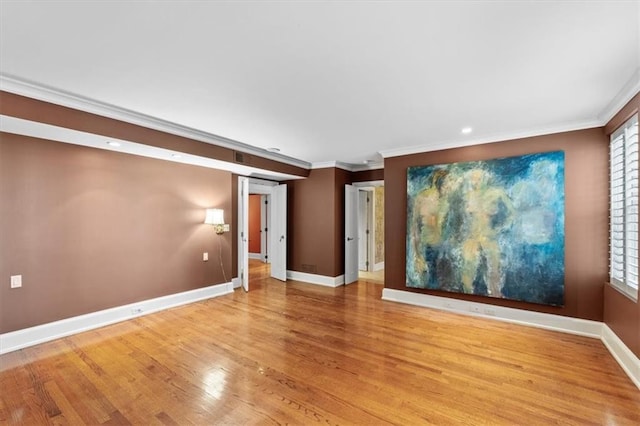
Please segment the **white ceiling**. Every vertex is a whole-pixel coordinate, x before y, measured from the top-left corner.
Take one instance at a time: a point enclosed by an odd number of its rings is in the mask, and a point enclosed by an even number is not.
[[[602,125],[640,86],[640,1],[505,2],[495,1],[449,2],[344,2],[336,1],[298,2],[162,2],[86,1],[11,2],[0,1],[0,73],[78,95],[261,148],[278,147],[284,155],[317,164],[334,160],[356,164],[390,155]],[[460,134],[465,125],[474,129],[470,135]]]

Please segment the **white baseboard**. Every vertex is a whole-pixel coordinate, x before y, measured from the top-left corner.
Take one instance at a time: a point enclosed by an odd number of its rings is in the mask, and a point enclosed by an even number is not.
[[[529,311],[474,302],[400,290],[384,288],[381,299],[431,308],[482,317],[557,331],[595,338],[600,338],[602,323],[599,322],[551,314]]]
[[[262,254],[260,253],[251,253],[251,251],[248,255],[249,258],[251,259],[262,260],[263,258]]]
[[[373,270],[374,272],[385,269],[384,268],[384,260],[383,262],[375,263],[373,267]]]
[[[615,359],[638,388],[640,389],[640,360],[606,324],[603,324],[601,338],[604,344]]]
[[[11,332],[0,334],[0,354],[6,353],[74,334],[90,330],[185,304],[233,293],[233,283],[224,283],[193,290],[142,301],[65,319]]]
[[[240,288],[242,285],[242,280],[238,277],[234,277],[233,279],[232,277],[232,281],[233,289],[235,289]]]
[[[461,314],[486,318],[583,336],[600,339],[636,386],[640,389],[640,360],[608,326],[601,322],[510,308],[462,300],[392,289],[384,288],[382,295],[383,300],[409,304],[424,307],[448,311]]]
[[[287,279],[290,279],[303,282],[320,285],[331,287],[337,287],[344,284],[344,275],[333,277],[319,275],[295,271],[287,270]]]

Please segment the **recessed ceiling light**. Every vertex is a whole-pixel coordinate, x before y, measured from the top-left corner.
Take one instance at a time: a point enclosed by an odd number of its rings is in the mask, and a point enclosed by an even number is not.
[[[463,134],[470,134],[472,132],[472,128],[470,127],[464,127],[464,129],[463,127],[461,131],[462,133]]]
[[[176,158],[177,159],[182,158],[182,155],[178,154],[172,154],[172,158]]]
[[[107,142],[108,145],[114,147],[120,147],[121,145],[121,143],[114,141],[111,141]]]
[[[280,152],[280,149],[276,147],[269,147],[271,148],[267,148],[267,151],[271,152],[276,153]]]

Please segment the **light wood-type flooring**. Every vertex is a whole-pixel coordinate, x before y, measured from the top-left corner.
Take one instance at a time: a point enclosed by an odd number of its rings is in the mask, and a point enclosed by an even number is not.
[[[0,424],[144,424],[248,425],[252,424],[401,425],[444,424],[492,425],[640,425],[640,393],[599,340],[381,301],[382,286],[364,281],[336,289],[293,282],[285,284],[266,277],[264,266],[252,262],[252,292],[236,290],[234,294],[176,308],[0,356]]]
[[[364,271],[360,270],[358,273],[358,280],[363,281],[371,282],[379,284],[384,284],[384,270],[380,270],[372,272]]]

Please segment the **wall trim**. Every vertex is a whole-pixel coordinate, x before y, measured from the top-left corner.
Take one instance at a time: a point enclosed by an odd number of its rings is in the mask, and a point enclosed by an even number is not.
[[[594,321],[557,315],[524,310],[468,301],[400,290],[384,288],[382,296],[383,300],[398,302],[419,306],[443,310],[518,324],[595,338],[600,338],[602,323]]]
[[[305,169],[311,169],[311,163],[281,154],[275,153],[231,139],[185,126],[97,100],[39,83],[4,73],[0,73],[0,84],[1,90],[23,96],[125,122],[183,137],[208,143],[243,152]]]
[[[374,264],[373,269],[374,272],[377,271],[383,270],[385,267],[385,262],[383,261],[384,262],[379,262]]]
[[[382,300],[403,303],[423,307],[437,309],[465,315],[480,317],[571,334],[600,339],[614,358],[636,386],[640,389],[640,360],[608,326],[601,322],[530,311],[474,302],[394,289],[384,288],[382,295]]]
[[[339,161],[325,161],[321,162],[315,162],[311,164],[311,169],[334,168],[339,168],[348,171],[352,172],[382,169],[384,168],[384,161],[372,161],[365,164],[358,164],[346,163]]]
[[[280,172],[276,172],[202,156],[180,151],[166,149],[122,139],[108,137],[93,133],[89,133],[76,130],[0,114],[0,131],[26,136],[93,148],[115,152],[124,153],[161,160],[229,171],[236,174],[249,176],[254,175],[269,175],[272,179],[279,180],[302,179],[303,177]],[[121,142],[121,147],[113,148],[107,144],[112,141]],[[180,159],[172,155],[181,152]]]
[[[606,124],[597,119],[588,120],[571,123],[564,125],[507,133],[496,134],[478,138],[465,140],[459,139],[446,140],[427,145],[421,145],[417,146],[396,148],[380,151],[383,158],[387,158],[438,151],[442,150],[509,141],[526,138],[560,133],[572,131],[583,130],[604,126]]]
[[[295,271],[287,270],[287,279],[313,284],[321,285],[331,287],[337,287],[344,284],[344,275],[340,275],[336,277],[325,276]]]
[[[598,118],[606,125],[634,96],[640,92],[640,68],[636,68],[636,69],[630,78],[606,107],[598,114]]]
[[[228,294],[233,293],[233,284],[229,282],[146,300],[90,313],[11,332],[0,334],[0,354],[6,353],[71,335],[90,330],[175,307]]]
[[[232,283],[233,289],[236,289],[241,287],[242,285],[242,281],[239,277],[235,277],[233,278],[232,279]]]
[[[250,260],[251,259],[262,260],[262,254],[260,253],[252,253],[250,251],[248,256]]]
[[[601,340],[618,363],[625,372],[638,388],[640,389],[640,360],[610,328],[607,324],[602,324],[602,329]]]

